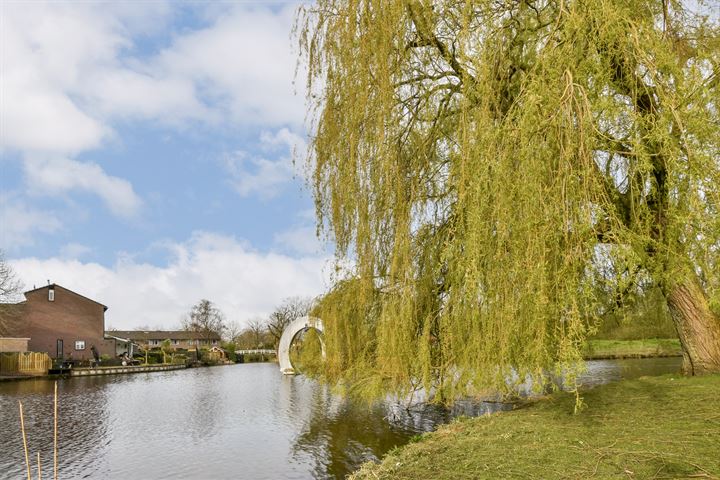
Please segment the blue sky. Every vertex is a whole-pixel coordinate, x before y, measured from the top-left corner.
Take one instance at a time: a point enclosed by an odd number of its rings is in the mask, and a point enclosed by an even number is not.
[[[121,329],[143,325],[173,327],[196,300],[206,297],[216,302],[230,320],[240,322],[269,313],[285,296],[315,296],[326,289],[332,265],[330,250],[315,238],[312,196],[305,184],[302,163],[306,146],[303,74],[295,76],[297,52],[290,34],[298,3],[262,2],[185,3],[156,1],[112,2],[4,2],[0,3],[1,66],[0,93],[0,246],[28,289],[51,280],[108,305],[107,324]]]

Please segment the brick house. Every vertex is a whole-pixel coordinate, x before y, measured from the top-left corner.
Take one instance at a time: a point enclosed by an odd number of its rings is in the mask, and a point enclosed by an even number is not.
[[[172,347],[185,349],[198,348],[209,348],[219,345],[221,336],[216,333],[209,332],[171,331],[109,331],[105,334],[128,339],[146,348],[153,348],[160,347],[163,341],[170,340]]]
[[[104,337],[104,314],[108,307],[102,304],[56,284],[51,284],[25,292],[26,301],[16,304],[17,310],[11,329],[14,336],[29,338],[27,350],[37,352],[47,352],[51,358],[67,358],[71,357],[75,360],[88,360],[92,358],[91,346],[95,346],[100,354],[115,355],[115,341]]]

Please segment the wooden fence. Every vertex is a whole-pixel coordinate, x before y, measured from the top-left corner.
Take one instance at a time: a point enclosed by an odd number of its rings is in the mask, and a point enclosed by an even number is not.
[[[22,353],[0,353],[0,374],[7,375],[43,375],[47,374],[52,362],[47,353],[27,352]]]

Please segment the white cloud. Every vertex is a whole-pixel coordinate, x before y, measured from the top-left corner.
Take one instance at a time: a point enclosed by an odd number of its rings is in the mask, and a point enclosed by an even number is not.
[[[284,149],[292,153],[302,154],[306,150],[307,145],[304,139],[299,135],[291,131],[287,128],[282,128],[274,132],[265,131],[260,135],[261,145],[265,150],[271,150]]]
[[[85,111],[72,94],[78,92],[82,95],[83,80],[90,69],[112,62],[118,50],[127,43],[118,30],[116,22],[83,4],[72,7],[57,3],[3,3],[2,54],[1,65],[2,77],[2,105],[0,109],[3,127],[1,140],[3,147],[26,151],[46,151],[68,154],[98,147],[109,129],[90,112]]]
[[[9,250],[32,245],[35,236],[39,233],[52,233],[57,231],[61,228],[61,224],[54,212],[50,212],[30,207],[21,199],[9,194],[0,194],[0,248]]]
[[[155,68],[161,70],[168,77],[192,79],[200,96],[210,105],[221,111],[234,123],[245,125],[281,126],[287,124],[300,125],[304,117],[304,103],[301,96],[296,95],[292,84],[297,60],[292,51],[290,34],[296,5],[292,4],[275,13],[269,8],[238,5],[224,12],[207,28],[179,36],[172,46],[161,53]],[[302,93],[304,88],[300,83],[298,91]],[[298,75],[298,80],[302,81],[302,75]]]
[[[170,2],[107,3],[87,2],[3,2],[0,41],[0,149],[21,152],[30,189],[46,188],[45,194],[64,195],[76,190],[93,192],[102,198],[114,214],[122,216],[136,215],[141,203],[129,181],[107,175],[101,165],[78,162],[72,158],[80,153],[101,148],[116,135],[114,124],[128,119],[158,122],[171,127],[184,128],[188,122],[200,122],[218,128],[300,126],[304,116],[303,97],[294,95],[293,82],[296,60],[292,52],[290,35],[295,5],[282,8],[236,4],[224,8],[193,6],[198,16],[206,21],[206,27],[174,33],[166,31],[175,13]],[[252,173],[239,175],[236,189],[245,196],[255,192],[270,197],[293,173],[288,157],[279,161],[239,156],[229,162],[245,173],[247,166]],[[170,41],[158,52],[142,51],[137,40],[147,33],[169,34]],[[293,134],[283,129],[273,141],[286,142]],[[38,171],[38,156],[50,170]]]
[[[202,104],[196,97],[195,86],[191,80],[179,77],[158,78],[148,73],[117,69],[105,69],[92,72],[87,79],[86,100],[93,110],[103,117],[111,119],[120,118],[159,120],[166,125],[181,125],[188,120],[201,120],[211,123],[219,123],[221,117]]]
[[[299,172],[300,168],[293,163],[293,155],[304,151],[306,145],[302,137],[290,131],[286,127],[274,132],[265,132],[261,133],[259,148],[265,155],[256,155],[240,150],[224,156],[223,161],[225,169],[232,176],[231,183],[237,192],[244,197],[252,195],[256,195],[264,199],[272,198],[280,192],[286,183],[290,182]]]
[[[292,164],[287,156],[272,160],[262,157],[252,156],[242,151],[237,151],[232,154],[226,155],[224,159],[225,167],[232,177],[231,183],[234,188],[243,198],[254,194],[264,199],[268,199],[277,195],[282,188],[293,176]]]
[[[23,151],[35,151],[75,153],[99,146],[108,133],[108,129],[96,120],[81,110],[65,95],[25,80],[21,75],[10,72],[2,81],[2,127],[0,131],[0,142],[3,148],[13,148]]]
[[[316,254],[322,251],[322,245],[317,237],[315,228],[311,226],[301,226],[274,234],[274,242],[285,250],[302,254]]]
[[[92,252],[92,248],[82,244],[72,242],[62,246],[59,253],[61,258],[68,259],[78,259]]]
[[[290,296],[317,296],[327,288],[326,267],[331,264],[329,258],[314,256],[297,258],[271,253],[262,253],[255,251],[242,242],[231,237],[199,232],[185,243],[167,244],[168,249],[173,253],[173,259],[165,265],[159,266],[137,261],[129,257],[121,258],[110,268],[94,263],[85,263],[75,260],[27,258],[9,261],[28,289],[33,285],[43,285],[49,280],[107,305],[106,324],[121,329],[130,329],[143,324],[162,325],[167,328],[178,325],[181,317],[201,298],[207,298],[216,303],[229,320],[244,322],[253,317],[268,315],[283,298]]]
[[[274,11],[268,8],[237,5],[230,9],[208,10],[217,16],[207,27],[178,34],[168,46],[155,55],[135,50],[137,35],[153,28],[153,24],[164,26],[173,13],[165,2],[129,4],[34,2],[3,4],[2,61],[2,146],[21,151],[47,151],[69,154],[99,147],[111,132],[114,119],[129,117],[160,121],[171,125],[190,120],[219,124],[222,120],[237,125],[283,126],[288,124],[299,126],[303,121],[304,107],[302,96],[295,95],[293,84],[296,60],[292,52],[290,34],[294,12],[293,5]]]
[[[315,213],[314,209],[304,209],[296,213],[295,224],[293,227],[277,233],[273,237],[274,244],[284,251],[305,255],[310,254],[328,253],[328,245],[322,237],[319,238],[315,222]]]
[[[46,158],[30,156],[25,161],[25,172],[32,194],[53,195],[61,194],[73,190],[81,190],[96,194],[104,200],[110,210],[118,216],[131,217],[137,213],[142,203],[141,199],[135,193],[131,184],[126,180],[108,175],[97,164],[81,162],[65,158],[58,158],[52,157]]]

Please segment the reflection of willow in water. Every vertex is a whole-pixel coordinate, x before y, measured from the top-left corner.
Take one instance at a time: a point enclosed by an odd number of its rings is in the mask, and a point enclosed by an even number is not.
[[[311,395],[309,401],[288,401],[291,411],[293,405],[312,405],[310,414],[293,446],[293,454],[300,462],[306,455],[310,457],[316,478],[341,478],[359,467],[363,462],[380,458],[390,449],[407,443],[412,436],[429,431],[459,415],[473,416],[510,408],[508,404],[463,401],[459,401],[450,409],[421,402],[407,409],[402,403],[389,399],[369,405],[361,400],[332,394],[329,387],[320,385],[310,390],[300,387],[306,382],[297,376],[290,383],[290,397],[296,400],[298,396]],[[298,335],[291,344],[290,357],[294,368],[305,376],[314,376],[321,371],[321,346],[316,332],[311,329]],[[306,416],[307,412],[294,412],[294,418],[300,419]]]
[[[388,401],[368,406],[358,400],[331,394],[329,387],[319,387],[312,390],[311,413],[293,447],[294,457],[311,456],[316,478],[340,478],[358,468],[361,463],[382,457],[386,452],[396,446],[405,444],[416,434],[433,430],[440,424],[447,423],[457,416],[475,416],[513,409],[513,404],[488,401],[458,400],[450,409],[426,403],[419,403],[409,408],[398,402]],[[583,385],[590,386],[624,378],[635,378],[642,375],[655,375],[679,371],[680,358],[663,359],[590,361],[587,373],[581,377]],[[299,385],[308,383],[297,376],[294,380],[291,396],[299,395]],[[310,394],[310,390],[304,390],[304,394]],[[298,418],[304,416],[297,412]]]
[[[318,387],[313,393],[311,414],[294,444],[293,453],[295,457],[312,456],[315,478],[342,478],[359,467],[365,461],[376,460],[393,448],[405,444],[415,435],[432,430],[460,415],[475,416],[496,411],[512,409],[512,405],[499,403],[462,401],[457,402],[451,410],[436,405],[424,404],[408,408],[397,402],[377,402],[370,406],[351,397],[342,397],[332,394],[328,387]]]
[[[371,407],[364,407],[355,403],[349,398],[342,398],[332,394],[328,388],[317,388],[313,394],[311,415],[293,446],[293,453],[295,457],[311,455],[316,478],[342,478],[365,461],[377,459],[393,447],[407,443],[408,439],[417,432],[411,430],[387,421],[387,410],[383,405],[377,404]]]
[[[408,439],[418,431],[387,421],[389,411],[382,403],[370,406],[333,394],[327,386],[318,385],[312,390],[310,402],[298,402],[311,405],[310,417],[306,419],[300,434],[297,438],[293,447],[293,454],[298,460],[309,455],[315,478],[342,478],[367,460],[376,460],[393,447],[407,443]],[[290,350],[290,358],[294,368],[307,376],[315,376],[320,370],[322,358],[320,341],[316,330],[310,329],[299,334],[292,343]],[[298,388],[293,388],[292,396],[301,394]],[[299,387],[301,382],[293,382],[293,387]]]

